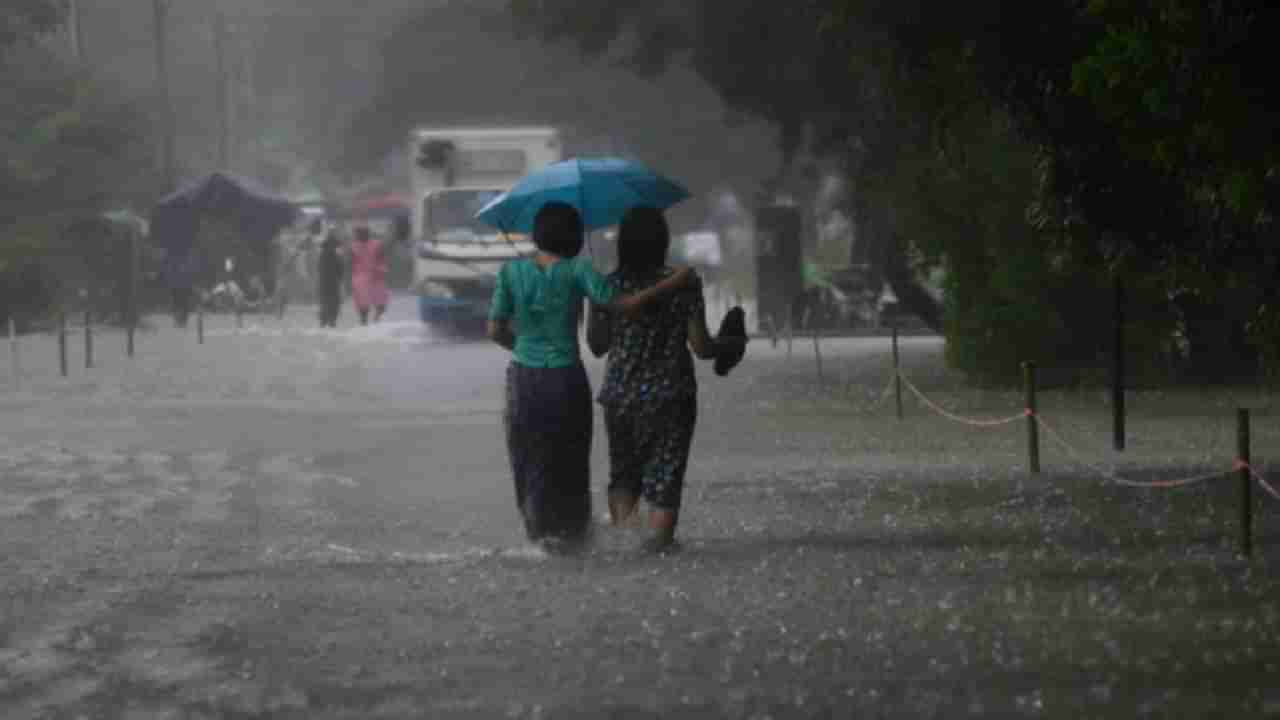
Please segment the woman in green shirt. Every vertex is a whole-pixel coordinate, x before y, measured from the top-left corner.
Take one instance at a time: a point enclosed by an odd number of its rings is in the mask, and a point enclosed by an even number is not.
[[[584,229],[579,212],[565,203],[547,203],[535,217],[533,236],[536,255],[506,263],[498,274],[489,316],[488,333],[492,340],[513,353],[513,361],[507,371],[504,421],[518,509],[524,519],[527,536],[533,541],[574,542],[585,539],[590,523],[590,450],[593,425],[591,389],[579,353],[578,332],[584,299],[614,311],[633,313],[666,294],[697,281],[691,270],[685,267],[653,286],[622,297],[584,258],[577,258],[584,244]]]

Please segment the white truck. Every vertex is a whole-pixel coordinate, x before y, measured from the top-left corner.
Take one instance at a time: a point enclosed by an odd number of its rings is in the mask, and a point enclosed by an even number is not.
[[[485,204],[508,189],[525,174],[563,159],[558,131],[543,127],[513,127],[509,128],[418,128],[410,133],[409,144],[413,206],[412,235],[416,247],[413,286],[418,298],[421,321],[448,334],[474,335],[484,326],[497,272],[503,262],[531,253],[534,249],[526,236],[506,235],[477,221],[474,216]]]

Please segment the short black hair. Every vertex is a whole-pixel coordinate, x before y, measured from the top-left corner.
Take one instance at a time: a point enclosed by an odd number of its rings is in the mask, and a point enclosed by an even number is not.
[[[617,240],[618,246],[618,266],[620,271],[629,272],[655,270],[665,265],[670,243],[670,231],[663,213],[655,208],[646,206],[635,206],[626,212],[620,224]]]
[[[581,216],[573,206],[562,202],[548,202],[541,207],[535,217],[533,229],[533,243],[540,250],[564,258],[576,257],[581,251],[584,245],[584,228]]]

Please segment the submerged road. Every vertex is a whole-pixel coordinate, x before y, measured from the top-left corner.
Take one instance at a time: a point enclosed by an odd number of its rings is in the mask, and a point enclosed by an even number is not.
[[[797,339],[793,352],[754,341],[744,364],[727,379],[703,369],[700,414],[676,555],[658,558],[636,553],[642,532],[599,527],[588,553],[550,558],[525,544],[513,504],[500,423],[505,352],[485,342],[448,342],[423,331],[407,298],[398,298],[384,324],[356,329],[348,307],[337,331],[314,330],[314,308],[293,308],[287,317],[209,318],[205,342],[157,317],[127,360],[119,333],[100,333],[91,370],[72,343],[69,379],[59,377],[52,338],[22,338],[22,374],[0,389],[0,717],[153,720],[233,718],[703,718],[1043,716],[1133,717],[1134,707],[1205,709],[1232,697],[1248,710],[1266,702],[1232,664],[1191,669],[1226,683],[1188,699],[1125,673],[1143,673],[1146,649],[1166,647],[1148,637],[1111,640],[1114,628],[1145,633],[1147,626],[1090,599],[1128,571],[1078,571],[1116,557],[1115,542],[1075,544],[1068,506],[1049,483],[1024,485],[1020,432],[975,436],[920,414],[898,424],[884,395],[889,360],[884,338],[825,340],[821,384],[810,341]],[[938,339],[904,340],[904,360],[922,375],[941,364]],[[606,473],[604,435],[597,421],[593,485],[600,514]],[[1159,591],[1141,558],[1135,564],[1136,596]],[[1274,650],[1274,622],[1253,634]],[[1261,673],[1267,654],[1239,658]],[[992,412],[1017,399],[991,394]],[[597,383],[602,363],[590,358],[588,368]]]

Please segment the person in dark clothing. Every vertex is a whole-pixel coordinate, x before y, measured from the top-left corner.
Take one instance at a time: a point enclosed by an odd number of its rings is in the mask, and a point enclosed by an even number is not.
[[[341,291],[343,279],[345,275],[344,263],[339,253],[340,243],[335,233],[330,233],[323,242],[318,262],[318,285],[317,292],[319,304],[319,318],[321,327],[335,328],[341,304]]]
[[[591,312],[588,327],[588,346],[597,357],[608,353],[607,371],[597,400],[603,406],[609,446],[610,480],[608,495],[611,523],[621,526],[632,516],[641,497],[649,503],[648,524],[653,533],[644,546],[659,553],[672,547],[697,413],[697,384],[690,349],[701,359],[712,360],[723,354],[740,353],[746,338],[711,339],[707,326],[700,283],[668,296],[632,316]],[[665,280],[672,272],[666,258],[670,243],[669,228],[660,210],[639,206],[626,213],[618,231],[618,269],[607,278],[617,293],[631,293]]]

